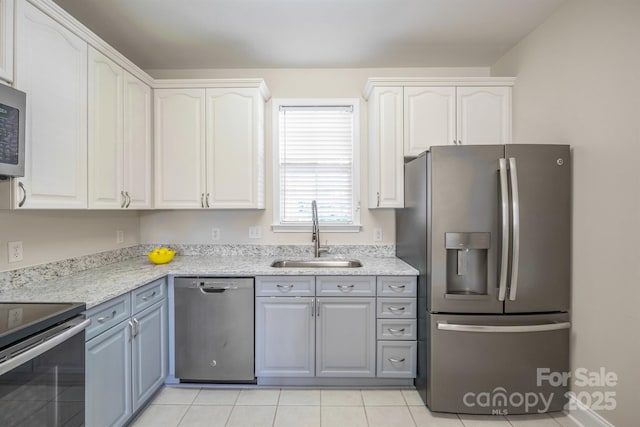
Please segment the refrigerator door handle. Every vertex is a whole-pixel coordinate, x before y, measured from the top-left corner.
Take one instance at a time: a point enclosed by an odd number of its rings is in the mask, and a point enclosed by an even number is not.
[[[500,326],[478,325],[452,324],[445,322],[437,322],[437,326],[438,330],[461,332],[492,333],[517,333],[540,332],[552,331],[557,330],[568,329],[572,326],[570,322],[563,322],[549,323],[530,325]]]
[[[511,185],[511,198],[512,220],[512,255],[510,264],[511,266],[511,274],[509,299],[513,301],[516,297],[518,282],[519,249],[520,245],[520,227],[518,178],[516,162],[515,158],[511,157],[509,160],[509,166]]]
[[[499,171],[500,181],[501,211],[502,238],[501,249],[500,274],[499,283],[499,301],[504,301],[506,296],[507,282],[509,246],[509,199],[507,168],[507,159],[503,158],[499,158]]]

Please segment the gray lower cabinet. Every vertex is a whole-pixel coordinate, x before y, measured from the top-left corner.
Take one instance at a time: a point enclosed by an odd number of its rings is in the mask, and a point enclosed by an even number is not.
[[[256,302],[256,376],[301,377],[307,377],[314,376],[315,347],[315,325],[314,298],[308,297],[257,297]]]
[[[118,297],[97,307],[88,310],[87,317],[92,319],[85,348],[86,360],[86,387],[85,391],[87,427],[97,426],[102,427],[124,425],[138,409],[140,409],[162,384],[167,374],[168,362],[166,288],[166,280],[160,279],[129,293]]]
[[[341,297],[324,297],[317,298],[316,337],[316,376],[327,377],[375,377],[376,337],[376,315],[375,298]]]
[[[375,277],[353,277],[343,276],[338,279],[328,277],[258,276],[256,280],[256,377],[375,377],[376,337],[376,316]],[[340,295],[315,298],[319,285],[322,295]]]

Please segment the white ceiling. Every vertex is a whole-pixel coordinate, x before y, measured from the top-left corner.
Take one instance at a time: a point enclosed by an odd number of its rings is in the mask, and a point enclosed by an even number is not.
[[[441,67],[490,66],[515,44],[544,21],[564,0],[53,0],[143,69],[242,68]]]

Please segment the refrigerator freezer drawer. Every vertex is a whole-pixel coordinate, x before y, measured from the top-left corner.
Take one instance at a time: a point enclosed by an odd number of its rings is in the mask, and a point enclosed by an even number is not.
[[[485,316],[467,315],[441,315],[429,314],[427,318],[430,333],[428,343],[431,352],[427,390],[427,404],[432,411],[451,412],[473,414],[517,414],[546,412],[562,410],[567,400],[565,395],[569,390],[569,384],[553,387],[545,378],[542,369],[546,372],[569,372],[569,337],[570,332],[569,313],[554,314]]]

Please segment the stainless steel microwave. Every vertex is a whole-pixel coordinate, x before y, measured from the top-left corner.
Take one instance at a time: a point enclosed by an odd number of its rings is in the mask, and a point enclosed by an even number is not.
[[[26,94],[11,87],[0,84],[0,179],[5,179],[8,177],[20,177],[24,176],[25,159],[25,126],[26,104]]]

